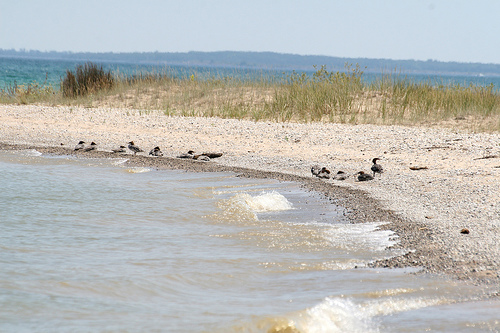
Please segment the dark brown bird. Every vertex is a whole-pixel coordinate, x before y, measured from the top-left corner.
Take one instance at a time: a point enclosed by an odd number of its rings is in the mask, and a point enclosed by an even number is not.
[[[373,180],[374,178],[374,177],[370,175],[363,172],[364,171],[360,171],[357,173],[357,177],[358,181],[366,181]]]
[[[133,153],[134,151],[134,155],[139,152],[143,152],[143,150],[139,148],[139,147],[135,145],[133,141],[130,141],[128,145],[128,147]]]
[[[383,167],[379,164],[377,164],[377,161],[381,159],[379,158],[375,158],[372,160],[373,164],[371,167],[372,173],[373,171],[373,177],[375,177],[376,173],[380,173],[379,174],[383,173]]]

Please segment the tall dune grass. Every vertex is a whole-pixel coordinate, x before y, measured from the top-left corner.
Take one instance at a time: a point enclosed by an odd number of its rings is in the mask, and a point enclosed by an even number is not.
[[[61,91],[63,96],[66,97],[73,98],[79,96],[85,96],[89,94],[96,93],[104,90],[108,90],[112,88],[114,84],[114,77],[110,71],[105,71],[102,66],[89,62],[82,65],[78,65],[74,72],[68,69],[65,76],[61,83]]]
[[[123,76],[102,72],[98,73],[104,84],[97,84],[86,90],[85,94],[75,93],[75,88],[69,89],[74,93],[68,93],[63,83],[60,90],[45,86],[9,87],[0,90],[0,102],[21,104],[46,103],[53,105],[83,105],[89,107],[119,107],[136,109],[142,112],[160,111],[167,115],[214,117],[274,121],[361,123],[384,124],[464,126],[474,131],[500,131],[500,95],[493,85],[487,86],[433,84],[429,82],[416,82],[399,75],[386,75],[370,83],[363,81],[363,71],[357,66],[347,64],[344,71],[330,72],[322,65],[311,75],[295,72],[285,77],[272,77],[248,78],[243,75],[227,76],[212,75],[198,76],[195,72],[177,78],[167,72],[141,73],[131,76]],[[67,80],[72,80],[68,70]]]

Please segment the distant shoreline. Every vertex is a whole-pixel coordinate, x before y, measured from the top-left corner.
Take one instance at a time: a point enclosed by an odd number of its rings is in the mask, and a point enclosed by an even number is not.
[[[444,129],[394,126],[329,124],[312,123],[306,124],[264,122],[213,118],[171,117],[159,112],[142,113],[137,110],[123,109],[89,109],[77,107],[61,107],[0,105],[0,149],[21,149],[34,148],[45,154],[65,154],[93,157],[116,157],[110,150],[132,140],[146,151],[155,146],[160,146],[166,157],[162,158],[125,154],[131,164],[158,168],[213,172],[218,171],[235,172],[244,177],[267,178],[301,183],[307,189],[324,194],[334,203],[347,209],[347,215],[353,222],[390,222],[382,227],[392,230],[399,236],[398,246],[411,251],[407,255],[373,263],[378,267],[420,267],[427,273],[444,274],[461,280],[497,286],[500,278],[500,213],[498,206],[500,199],[500,145],[500,134],[475,134]],[[371,182],[357,182],[352,174],[360,170],[369,171],[372,157],[381,157],[385,172]],[[328,167],[333,172],[343,170],[350,176],[345,181],[317,179],[311,176],[310,169],[313,163]],[[200,152],[222,152],[221,157],[209,162],[201,162],[174,157],[191,149]],[[80,153],[72,150],[79,140],[98,142],[98,151]],[[460,233],[463,228],[470,230],[469,234]],[[416,172],[409,167],[417,167]]]
[[[247,69],[286,70],[314,71],[314,66],[320,66],[325,65],[329,71],[344,71],[346,63],[359,65],[365,72],[374,74],[400,72],[404,74],[419,75],[476,76],[500,77],[500,64],[446,62],[431,60],[403,60],[335,57],[330,56],[286,54],[271,52],[249,52],[229,51],[207,52],[144,52],[128,53],[58,52],[54,51],[46,52],[32,50],[24,51],[0,49],[0,57],[10,57],[28,59],[53,60],[69,61],[118,62],[140,64],[161,64],[178,66],[225,67],[230,67]]]

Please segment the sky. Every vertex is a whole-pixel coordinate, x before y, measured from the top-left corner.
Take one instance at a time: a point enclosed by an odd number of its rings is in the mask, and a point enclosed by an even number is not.
[[[406,60],[428,60],[488,63],[500,64],[500,0],[341,0],[245,0],[49,0],[0,0],[0,49],[87,52],[118,52],[263,51],[304,55],[318,55],[355,58],[376,58]]]

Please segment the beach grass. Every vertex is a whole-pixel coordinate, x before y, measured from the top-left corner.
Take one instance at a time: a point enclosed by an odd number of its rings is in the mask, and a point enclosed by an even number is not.
[[[317,67],[312,75],[294,72],[288,75],[279,77],[262,76],[249,78],[243,75],[228,76],[187,74],[183,76],[173,76],[167,72],[139,73],[131,76],[111,74],[92,64],[77,67],[76,72],[68,71],[59,89],[35,83],[27,86],[14,85],[0,90],[0,102],[19,104],[79,105],[87,107],[114,107],[135,109],[144,112],[160,111],[169,116],[188,116],[229,118],[287,122],[328,122],[358,124],[441,126],[465,128],[472,131],[500,132],[500,95],[493,85],[485,86],[450,84],[437,84],[430,82],[417,82],[400,75],[388,74],[368,83],[364,79],[361,67],[346,64],[344,71],[327,71],[325,66]]]

